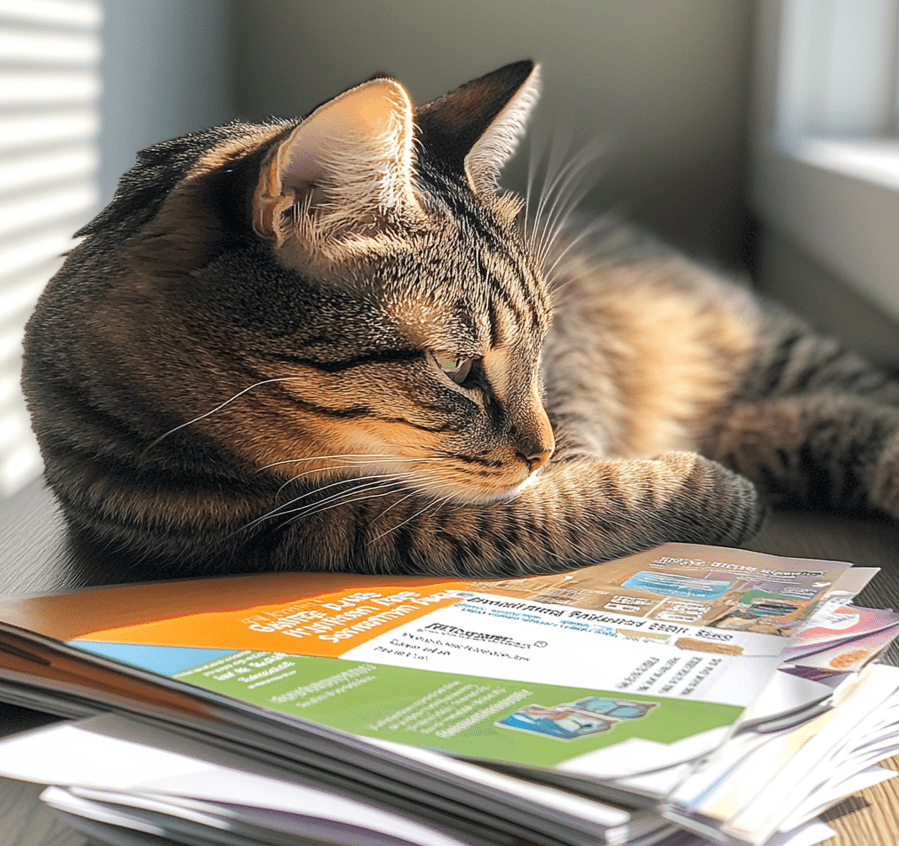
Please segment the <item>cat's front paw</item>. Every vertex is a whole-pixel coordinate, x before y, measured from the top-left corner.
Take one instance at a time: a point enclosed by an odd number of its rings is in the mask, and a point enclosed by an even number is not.
[[[681,474],[683,480],[678,492],[671,498],[666,508],[666,518],[676,524],[679,541],[734,546],[747,542],[759,531],[768,513],[767,503],[758,488],[748,479],[703,456],[687,453],[669,453],[659,457],[660,461],[674,468]]]

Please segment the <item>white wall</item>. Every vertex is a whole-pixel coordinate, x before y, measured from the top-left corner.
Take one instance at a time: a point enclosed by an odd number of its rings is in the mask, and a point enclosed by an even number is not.
[[[544,64],[544,116],[553,118],[561,136],[574,135],[580,142],[601,135],[612,143],[605,174],[590,199],[599,207],[619,203],[623,210],[691,248],[732,264],[740,262],[745,222],[745,147],[753,2],[743,0],[409,0],[232,0],[236,107],[243,117],[304,115],[318,103],[380,71],[391,73],[408,86],[416,102],[425,102],[481,74],[518,59],[533,58]]]
[[[154,143],[228,120],[232,117],[228,40],[229,8],[225,0],[103,0],[103,55],[102,62],[100,190],[104,204],[110,200],[120,175],[134,164],[136,152]]]

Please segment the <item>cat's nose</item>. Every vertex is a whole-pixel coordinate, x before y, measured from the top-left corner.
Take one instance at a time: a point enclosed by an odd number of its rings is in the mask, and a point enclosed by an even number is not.
[[[537,446],[518,453],[521,458],[528,464],[529,471],[533,473],[549,460],[554,450],[554,446]]]
[[[535,472],[549,460],[555,449],[555,440],[551,424],[539,396],[538,388],[535,384],[532,404],[523,412],[512,428],[512,433],[517,439],[517,456],[527,464],[530,473]]]

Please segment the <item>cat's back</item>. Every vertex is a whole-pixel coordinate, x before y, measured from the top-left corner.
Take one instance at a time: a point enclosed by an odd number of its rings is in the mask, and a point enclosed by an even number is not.
[[[254,494],[267,490],[265,482],[242,479],[243,497],[222,498],[210,492],[234,486],[240,461],[229,455],[225,461],[219,443],[189,428],[168,444],[165,435],[185,423],[184,410],[205,407],[211,373],[235,392],[246,385],[245,374],[233,371],[225,325],[240,321],[239,305],[227,286],[254,239],[245,217],[252,190],[251,177],[269,142],[289,131],[292,124],[280,122],[264,125],[234,123],[159,144],[139,153],[135,167],[122,177],[113,202],[78,234],[82,238],[40,297],[25,333],[22,384],[45,460],[45,474],[69,516],[90,513],[112,521],[160,522],[180,512],[198,524],[214,527],[251,513]]]
[[[560,242],[555,255],[548,258],[549,282],[553,291],[554,319],[543,352],[549,406],[570,431],[577,431],[583,446],[601,454],[627,458],[655,456],[669,449],[701,450],[712,419],[742,383],[757,358],[765,319],[759,302],[745,286],[730,276],[695,263],[639,228],[611,219],[580,221],[580,231]]]

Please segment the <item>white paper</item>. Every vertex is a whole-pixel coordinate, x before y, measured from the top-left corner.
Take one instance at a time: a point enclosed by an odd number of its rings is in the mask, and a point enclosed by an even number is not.
[[[398,839],[427,846],[462,846],[458,840],[378,807],[314,788],[204,761],[171,751],[93,732],[78,724],[58,724],[4,740],[0,757],[0,776],[51,785],[178,795],[308,814],[320,819],[337,821],[357,820],[377,831],[386,832]]]

